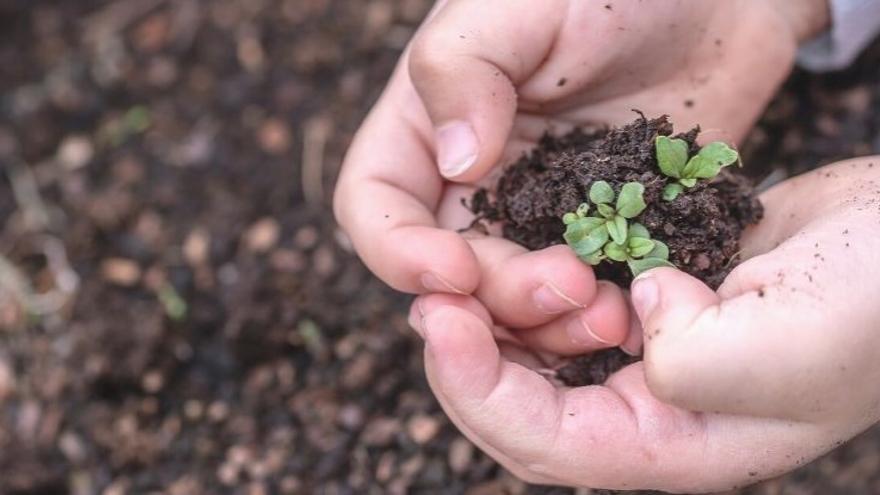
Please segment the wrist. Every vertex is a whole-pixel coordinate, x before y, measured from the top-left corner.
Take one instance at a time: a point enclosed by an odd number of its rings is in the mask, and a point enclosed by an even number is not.
[[[815,37],[827,29],[831,24],[830,0],[772,0],[767,2],[777,11],[790,27],[792,32],[798,43],[807,41]]]

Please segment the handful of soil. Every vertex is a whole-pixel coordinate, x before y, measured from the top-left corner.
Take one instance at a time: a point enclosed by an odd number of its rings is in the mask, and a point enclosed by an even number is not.
[[[739,251],[739,240],[744,228],[759,221],[763,214],[763,209],[748,178],[724,169],[713,180],[699,181],[693,188],[687,188],[671,202],[662,198],[664,187],[676,180],[661,173],[656,156],[655,141],[658,136],[673,136],[673,127],[666,116],[650,120],[643,116],[625,127],[586,132],[578,130],[561,137],[545,136],[534,151],[524,156],[504,172],[493,191],[481,189],[474,194],[470,206],[478,221],[501,222],[504,237],[533,250],[564,243],[563,234],[566,228],[561,219],[566,213],[575,211],[585,200],[593,182],[605,181],[618,191],[625,183],[638,182],[644,186],[644,200],[647,206],[636,219],[647,228],[653,238],[665,243],[669,249],[669,262],[716,289],[736,264]],[[636,360],[617,350],[608,350],[577,358],[557,373],[567,385],[578,386],[604,382],[609,374]],[[628,288],[633,278],[626,264],[604,261],[595,267],[597,277]],[[673,137],[687,142],[690,156],[701,149],[696,143],[699,127]]]

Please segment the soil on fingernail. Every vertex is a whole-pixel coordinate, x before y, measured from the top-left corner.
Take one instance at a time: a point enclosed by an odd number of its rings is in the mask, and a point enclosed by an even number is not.
[[[655,140],[658,135],[671,136],[686,140],[692,155],[700,149],[696,142],[699,128],[675,135],[672,124],[665,115],[651,120],[642,116],[624,127],[589,131],[577,130],[563,136],[544,136],[536,148],[508,168],[492,190],[480,189],[473,196],[469,206],[478,219],[475,223],[501,223],[504,237],[533,250],[564,243],[562,216],[577,209],[587,198],[587,192],[594,181],[605,180],[617,191],[625,183],[636,181],[645,186],[644,199],[648,206],[635,220],[647,227],[652,237],[666,243],[670,251],[669,261],[685,272],[701,280],[715,290],[738,262],[740,236],[744,229],[762,218],[763,210],[750,179],[726,168],[715,179],[699,182],[695,187],[686,189],[673,201],[662,200],[662,190],[672,180],[662,174],[656,161]],[[634,360],[621,358],[622,351],[610,350],[575,359],[559,371],[559,376],[567,385],[584,385],[603,382],[607,375]],[[597,278],[611,281],[624,288],[629,286],[633,278],[626,264],[605,261],[594,267]]]

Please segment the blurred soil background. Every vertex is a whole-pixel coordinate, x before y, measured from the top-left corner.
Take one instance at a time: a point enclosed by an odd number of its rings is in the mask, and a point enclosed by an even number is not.
[[[421,367],[421,345],[405,324],[406,297],[391,292],[367,272],[335,226],[328,205],[344,150],[429,5],[428,0],[0,0],[0,435],[0,493],[12,495],[233,494],[513,494],[572,493],[568,490],[525,486],[480,453],[451,426],[429,392]],[[880,151],[880,47],[878,43],[864,56],[859,69],[833,75],[794,74],[747,144],[747,162],[795,172],[837,159]],[[752,494],[880,494],[880,430],[875,429],[796,473],[741,492]]]

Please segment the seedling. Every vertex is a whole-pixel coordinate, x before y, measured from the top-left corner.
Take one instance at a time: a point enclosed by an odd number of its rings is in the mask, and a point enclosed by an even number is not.
[[[589,202],[582,203],[575,212],[567,213],[562,219],[567,228],[564,237],[567,243],[582,261],[595,266],[605,260],[616,262],[626,262],[634,276],[649,269],[661,266],[674,266],[668,262],[669,252],[668,247],[660,241],[652,240],[645,225],[633,222],[631,226],[628,221],[635,218],[645,210],[644,186],[636,182],[627,183],[621,189],[615,201],[615,193],[610,184],[604,181],[597,181],[592,184],[588,195],[591,202],[596,206],[596,212],[589,217],[590,207]]]
[[[736,163],[739,159],[739,154],[723,142],[713,142],[701,148],[697,154],[689,158],[687,142],[681,139],[676,139],[665,136],[658,136],[655,141],[657,159],[659,167],[664,174],[678,181],[668,184],[663,191],[663,200],[672,201],[686,188],[694,187],[699,179],[711,179],[718,175],[722,168]]]

